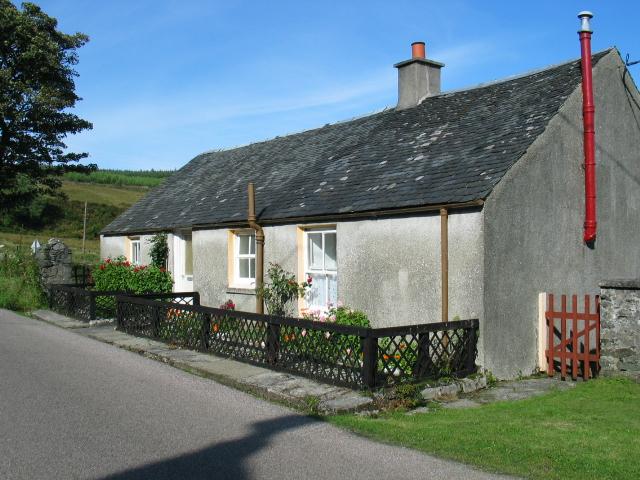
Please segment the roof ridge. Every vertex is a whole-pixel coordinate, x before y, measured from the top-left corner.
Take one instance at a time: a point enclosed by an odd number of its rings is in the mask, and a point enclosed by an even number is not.
[[[503,78],[480,83],[470,86],[441,92],[440,94],[428,96],[423,98],[420,103],[427,98],[433,98],[446,95],[470,91],[516,80],[561,67],[580,61],[580,58],[573,58],[575,59],[568,60],[543,67],[534,69],[518,74],[508,76]],[[601,55],[617,49],[613,46],[594,53],[592,53],[592,57]]]

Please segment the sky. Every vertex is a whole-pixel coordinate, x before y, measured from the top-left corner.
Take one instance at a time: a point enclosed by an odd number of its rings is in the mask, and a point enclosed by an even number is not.
[[[389,0],[346,1],[134,0],[32,0],[59,21],[59,28],[66,33],[82,32],[90,36],[90,42],[80,49],[76,90],[82,98],[74,112],[93,123],[93,129],[65,139],[70,151],[90,153],[86,163],[95,163],[101,168],[134,169],[176,169],[201,152],[233,147],[360,116],[395,105],[397,98],[397,73],[392,64],[410,58],[412,41],[426,41],[427,57],[447,64],[442,72],[442,90],[454,90],[527,72],[580,57],[577,13],[582,10],[593,10],[593,51],[615,46],[632,60],[640,60],[640,41],[637,34],[640,14],[639,0],[538,0],[534,2],[478,0],[417,1]],[[640,65],[629,67],[636,80],[640,78]]]

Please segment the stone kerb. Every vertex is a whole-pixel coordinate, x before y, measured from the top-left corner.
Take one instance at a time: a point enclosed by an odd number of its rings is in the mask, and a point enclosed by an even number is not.
[[[634,280],[610,280],[601,283],[601,374],[606,375],[626,375],[640,378],[640,279]]]

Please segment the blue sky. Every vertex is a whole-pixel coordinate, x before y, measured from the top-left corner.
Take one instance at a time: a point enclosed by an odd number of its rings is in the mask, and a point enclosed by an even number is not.
[[[80,50],[77,90],[82,99],[75,112],[93,123],[95,129],[67,138],[70,149],[90,153],[89,161],[103,168],[164,169],[178,168],[202,151],[235,146],[354,117],[395,105],[397,93],[396,71],[391,65],[410,57],[410,42],[418,40],[426,41],[428,57],[446,63],[442,74],[443,90],[451,90],[509,76],[579,57],[577,12],[585,8],[595,12],[593,44],[594,52],[614,45],[634,60],[640,60],[640,42],[637,35],[640,0],[611,1],[544,0],[532,2],[504,1],[303,1],[199,1],[131,0],[127,1],[33,0],[58,20],[63,32],[84,31],[92,40]],[[630,68],[636,80],[640,76],[640,66]]]

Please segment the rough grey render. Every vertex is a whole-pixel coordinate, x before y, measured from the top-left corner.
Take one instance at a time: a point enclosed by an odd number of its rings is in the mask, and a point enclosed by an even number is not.
[[[601,367],[603,375],[619,374],[628,375],[640,378],[640,279],[632,281],[611,281],[601,284]]]
[[[575,61],[516,78],[471,89],[429,97],[416,107],[402,110],[392,109],[364,117],[229,150],[211,152],[199,155],[106,227],[102,233],[115,234],[244,221],[246,215],[246,188],[249,181],[256,181],[257,211],[262,221],[437,204],[465,202],[485,198],[504,175],[540,134],[581,80],[579,62]],[[608,51],[593,56],[596,64]]]
[[[60,240],[52,237],[42,248],[37,251],[36,258],[40,271],[41,282],[45,289],[50,285],[57,284],[64,284],[72,283],[72,263],[71,250]]]
[[[598,235],[594,250],[583,244],[584,202],[584,187],[581,89],[577,88],[524,156],[508,173],[487,199],[484,206],[484,317],[480,324],[485,356],[481,363],[502,379],[530,373],[537,367],[537,333],[538,293],[543,292],[558,294],[598,294],[600,281],[605,278],[638,278],[640,269],[640,97],[617,51],[612,51],[594,66],[594,92],[595,96]]]

